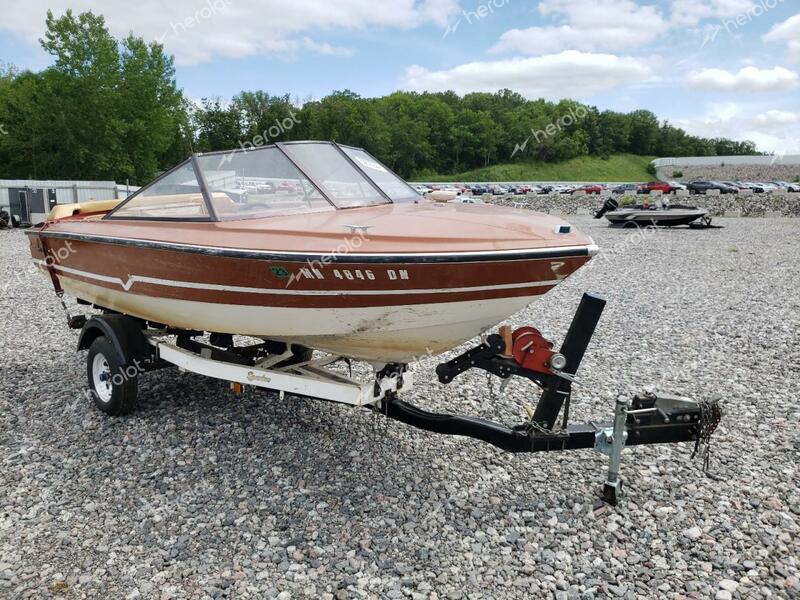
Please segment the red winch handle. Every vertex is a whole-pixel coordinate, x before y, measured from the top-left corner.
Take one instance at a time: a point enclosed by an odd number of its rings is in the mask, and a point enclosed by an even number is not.
[[[552,374],[551,358],[557,353],[553,350],[553,343],[546,339],[537,328],[529,327],[521,327],[513,332],[512,337],[513,341],[512,352],[514,360],[521,366],[530,370],[546,374]]]

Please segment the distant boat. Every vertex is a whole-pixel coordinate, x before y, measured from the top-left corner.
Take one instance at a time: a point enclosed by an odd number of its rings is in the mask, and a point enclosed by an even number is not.
[[[672,205],[665,201],[661,201],[655,205],[644,203],[627,206],[620,208],[617,200],[610,198],[604,203],[602,208],[595,213],[594,217],[598,219],[605,216],[612,226],[619,227],[646,227],[650,226],[671,227],[686,225],[693,225],[706,227],[710,226],[711,219],[708,215],[708,210],[696,207],[681,205]]]

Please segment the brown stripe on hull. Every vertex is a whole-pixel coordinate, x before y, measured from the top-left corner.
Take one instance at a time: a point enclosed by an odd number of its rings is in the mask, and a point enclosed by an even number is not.
[[[382,301],[385,295],[348,296],[348,292],[387,290],[390,297],[393,290],[420,290],[482,287],[547,282],[566,278],[587,261],[590,257],[568,257],[557,259],[529,259],[516,261],[483,263],[479,261],[429,264],[377,264],[368,262],[331,265],[213,256],[198,256],[181,252],[146,248],[110,246],[89,242],[58,240],[50,237],[48,244],[49,255],[58,265],[84,272],[118,279],[125,283],[133,276],[203,284],[242,287],[279,291],[341,291],[345,298],[367,305]],[[219,293],[233,294],[240,299],[233,303],[250,304],[272,303],[279,296],[248,293],[207,290],[207,298],[218,297]],[[167,295],[166,286],[133,281],[130,291],[153,296]],[[542,293],[549,287],[501,290],[500,295],[480,296],[473,292],[464,292],[469,298],[513,296]],[[441,294],[421,294],[402,295],[403,304],[442,301]],[[168,297],[182,297],[203,291],[176,286]],[[301,297],[299,306],[314,301],[314,306],[331,306],[320,297]],[[40,260],[45,259],[31,236],[32,255]]]
[[[157,298],[166,298],[220,304],[252,306],[267,306],[305,308],[352,308],[372,306],[389,306],[454,302],[542,295],[552,289],[553,285],[518,288],[462,292],[399,294],[382,294],[354,295],[344,292],[340,295],[286,295],[199,289],[138,282],[130,288],[128,293]],[[69,275],[59,274],[59,278],[72,279],[114,291],[124,291],[120,285],[70,273]]]

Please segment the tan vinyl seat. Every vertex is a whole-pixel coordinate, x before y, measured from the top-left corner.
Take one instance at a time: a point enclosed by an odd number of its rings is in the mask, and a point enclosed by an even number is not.
[[[124,209],[129,217],[141,216],[146,218],[148,210],[157,209],[164,205],[184,201],[187,207],[196,207],[198,211],[198,216],[207,216],[203,196],[199,192],[190,194],[155,196],[140,196],[135,199],[135,203],[126,205]],[[76,203],[57,205],[51,210],[48,216],[48,222],[84,214],[106,213],[117,207],[123,200],[117,199],[115,200],[91,201],[83,203]],[[225,193],[215,192],[212,197],[216,211],[221,214],[227,214],[233,211],[235,204]]]
[[[48,216],[48,221],[58,220],[64,218],[84,214],[106,212],[113,210],[122,200],[117,199],[111,200],[92,201],[83,203],[76,203],[57,205],[51,210]]]

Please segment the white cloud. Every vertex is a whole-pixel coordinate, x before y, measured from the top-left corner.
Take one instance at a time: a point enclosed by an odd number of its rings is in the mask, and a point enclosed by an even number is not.
[[[473,62],[460,65],[448,70],[432,71],[417,65],[407,68],[403,87],[415,90],[441,91],[452,90],[461,94],[477,91],[493,92],[503,88],[509,88],[519,92],[529,98],[545,98],[586,97],[600,91],[645,80],[652,76],[651,68],[644,61],[631,57],[566,51],[561,53],[531,58],[516,58],[505,60]]]
[[[792,60],[800,61],[800,13],[775,26],[764,36],[764,40],[768,42],[782,42],[786,43]]]
[[[772,109],[757,115],[754,120],[754,123],[765,129],[774,128],[782,128],[787,125],[791,125],[800,123],[800,112],[785,111]]]
[[[333,46],[328,43],[318,43],[308,37],[303,37],[302,44],[305,49],[321,54],[336,56],[351,56],[355,54],[355,50],[351,48]]]
[[[737,140],[749,140],[755,142],[759,150],[767,152],[800,154],[800,113],[794,113],[773,109],[759,112],[757,105],[727,102],[707,104],[704,113],[687,118],[669,119],[672,123],[684,129],[691,134],[710,138],[721,137]]]
[[[776,67],[772,69],[760,69],[756,67],[750,66],[742,69],[735,73],[720,68],[710,68],[697,71],[689,75],[688,80],[689,84],[695,87],[705,89],[729,91],[762,92],[779,91],[795,89],[800,85],[800,76],[795,72],[783,67]]]
[[[168,52],[175,54],[178,64],[195,64],[219,58],[238,58],[260,54],[291,53],[301,50],[336,55],[348,55],[349,49],[337,48],[319,40],[321,34],[375,28],[408,29],[428,23],[444,27],[452,15],[459,11],[459,0],[264,0],[138,0],[134,2],[119,0],[107,0],[100,5],[93,0],[28,0],[24,2],[8,2],[3,7],[0,28],[14,32],[32,44],[43,35],[45,13],[49,9],[59,16],[69,7],[75,12],[92,10],[103,14],[112,33],[117,36],[126,36],[130,31],[149,40],[162,40]]]
[[[631,0],[542,0],[537,9],[543,16],[556,15],[563,16],[565,23],[557,26],[533,27],[506,31],[492,48],[492,52],[513,52],[528,55],[548,54],[568,49],[585,51],[608,50],[614,51],[640,47],[657,39],[663,32],[665,23],[658,8],[654,6],[641,6]]]
[[[751,0],[672,0],[671,11],[673,24],[680,26],[693,26],[706,19],[727,19],[739,16],[755,15],[757,4]]]

